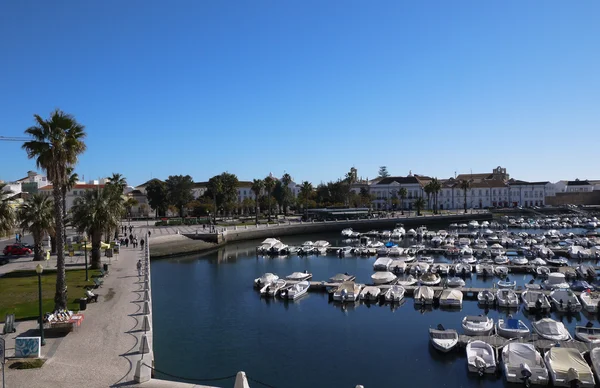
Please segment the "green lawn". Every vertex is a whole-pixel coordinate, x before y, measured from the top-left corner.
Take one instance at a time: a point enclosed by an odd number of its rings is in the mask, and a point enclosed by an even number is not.
[[[38,295],[38,281],[37,274],[32,270],[26,271],[16,271],[6,274],[0,278],[0,322],[4,322],[6,314],[15,314],[16,320],[31,319],[35,319],[39,316]],[[68,270],[66,274],[68,295],[68,309],[76,311],[79,307],[79,298],[84,297],[85,285],[93,285],[92,277],[99,274],[99,270],[88,270],[90,282],[85,282],[85,270]],[[44,269],[41,279],[42,281],[42,287],[43,313],[52,312],[54,307],[54,299],[56,279],[56,269]]]

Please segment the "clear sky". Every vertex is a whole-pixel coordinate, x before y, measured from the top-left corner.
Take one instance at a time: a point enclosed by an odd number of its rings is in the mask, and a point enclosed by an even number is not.
[[[600,1],[390,1],[256,0],[252,1],[152,0],[55,1],[21,0],[0,3],[0,136],[22,136],[36,112],[46,118],[55,107],[75,115],[88,129],[88,149],[75,170],[87,180],[120,172],[135,186],[153,177],[190,173],[197,182],[227,170],[244,180],[289,172],[296,181],[309,180],[314,183],[338,179],[354,165],[363,177],[375,178],[379,165],[386,165],[393,175],[416,173],[446,178],[462,172],[486,172],[501,164],[514,178],[525,180],[600,179],[600,130]],[[16,142],[0,142],[0,179],[17,180],[35,166]]]

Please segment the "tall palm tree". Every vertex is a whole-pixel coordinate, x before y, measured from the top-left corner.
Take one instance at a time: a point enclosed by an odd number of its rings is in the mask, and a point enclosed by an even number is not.
[[[79,178],[77,173],[74,173],[74,167],[70,166],[66,170],[67,176],[67,180],[65,184],[62,188],[62,192],[61,192],[63,204],[63,208],[64,228],[63,232],[65,241],[66,241],[66,228],[68,221],[67,215],[66,196],[67,194],[75,185],[78,182]]]
[[[281,181],[282,185],[284,194],[283,199],[283,205],[284,215],[288,216],[287,215],[287,210],[290,193],[289,185],[292,181],[292,177],[287,173],[286,173],[282,176]]]
[[[433,178],[430,182],[432,192],[433,196],[434,208],[434,213],[437,214],[438,210],[438,194],[441,189],[441,185],[439,180],[437,178]]]
[[[421,211],[425,208],[426,204],[426,203],[423,197],[418,197],[414,202],[413,204],[417,212],[417,216],[419,216],[421,215]]]
[[[464,213],[467,213],[467,191],[470,188],[471,184],[470,180],[463,179],[465,180],[461,180],[459,184],[460,188],[463,190],[464,194]]]
[[[408,194],[407,190],[405,187],[401,187],[399,190],[399,196],[401,197],[402,203],[401,207],[402,209],[402,215],[404,215],[404,202]]]
[[[54,300],[56,310],[67,308],[67,294],[65,264],[64,248],[65,240],[61,232],[64,227],[64,220],[62,195],[63,189],[68,180],[67,168],[75,166],[79,157],[87,148],[83,140],[86,135],[83,125],[79,124],[74,117],[57,109],[51,113],[49,120],[44,120],[40,115],[34,115],[35,125],[25,130],[26,135],[32,136],[32,140],[25,142],[22,147],[27,153],[29,159],[36,159],[36,166],[45,171],[49,179],[52,183],[57,253],[57,271],[56,290]]]
[[[213,211],[214,212],[213,219],[216,225],[217,207],[217,197],[223,193],[224,187],[223,182],[220,176],[216,176],[208,180],[208,188],[212,194],[214,206]]]
[[[313,190],[313,187],[311,183],[307,181],[303,181],[300,190],[300,194],[304,199],[304,210],[305,214],[307,213],[308,205],[308,199]]]
[[[268,222],[272,221],[271,220],[272,213],[271,204],[272,195],[273,187],[274,189],[276,183],[274,179],[270,176],[267,176],[264,180],[264,185],[266,192],[268,203]]]
[[[433,190],[432,189],[431,181],[424,186],[424,191],[427,195],[427,205],[429,208],[430,201],[430,197],[432,193]]]
[[[107,230],[112,230],[118,227],[122,215],[124,211],[123,202],[118,198],[109,190],[89,190],[82,196],[76,199],[72,210],[73,223],[79,232],[86,233],[91,240],[92,248],[92,252],[91,269],[99,269],[101,266],[101,250],[102,234]]]
[[[255,220],[256,224],[258,224],[259,210],[259,198],[261,193],[264,188],[264,184],[263,180],[259,179],[254,179],[252,184],[251,189],[255,196]]]
[[[139,203],[140,202],[136,199],[132,197],[128,197],[124,202],[123,204],[128,216],[129,220],[131,219],[132,213],[132,209],[133,207],[138,205]]]
[[[0,183],[0,236],[6,235],[12,232],[15,224],[15,212],[13,208],[9,203],[8,198],[12,191],[5,189],[7,185],[3,183]]]
[[[18,212],[18,216],[21,228],[28,231],[32,234],[34,241],[34,261],[40,261],[44,260],[43,249],[43,238],[46,233],[51,234],[54,232],[54,208],[51,198],[40,193],[32,195],[23,203]]]
[[[119,173],[113,173],[111,177],[107,178],[110,184],[115,186],[116,190],[116,192],[121,196],[127,184],[125,177],[121,174]]]

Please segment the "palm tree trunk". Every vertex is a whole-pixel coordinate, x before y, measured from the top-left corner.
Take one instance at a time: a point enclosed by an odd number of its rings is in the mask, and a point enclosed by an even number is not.
[[[464,212],[466,215],[467,211],[467,200],[466,189],[464,192]]]
[[[258,200],[257,198],[255,205],[255,223],[258,224]]]
[[[42,261],[44,260],[43,253],[43,248],[42,243],[43,245],[42,237],[41,233],[37,232],[38,233],[33,233],[34,243],[34,261]]]
[[[56,290],[54,299],[55,305],[55,310],[67,309],[67,297],[66,276],[65,265],[64,248],[65,242],[63,232],[64,225],[63,212],[63,206],[61,185],[57,183],[54,183],[53,190],[55,217],[57,260],[57,269]]]
[[[271,222],[271,197],[269,193],[268,195],[268,208],[269,206],[268,213],[268,222]]]
[[[102,231],[96,231],[92,233],[91,238],[92,247],[91,254],[91,269],[100,269],[102,265],[101,260],[101,253]]]
[[[67,215],[66,206],[66,187],[63,186],[62,190],[61,188],[61,194],[63,207],[62,212],[63,210],[63,224],[67,223],[66,222]],[[66,225],[64,225],[62,232],[64,237],[64,241],[66,242]]]

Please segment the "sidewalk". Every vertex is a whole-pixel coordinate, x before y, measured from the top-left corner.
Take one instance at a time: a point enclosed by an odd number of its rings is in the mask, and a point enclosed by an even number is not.
[[[46,338],[46,345],[42,349],[42,357],[47,358],[46,364],[41,369],[21,370],[6,369],[6,387],[66,387],[102,387],[132,385],[135,368],[135,360],[139,357],[138,328],[141,323],[136,315],[141,309],[140,303],[134,303],[140,299],[136,262],[143,257],[140,248],[121,248],[120,255],[113,257],[108,274],[105,278],[103,286],[94,292],[99,294],[98,303],[89,304],[84,312],[85,318],[81,326],[64,337]],[[34,336],[38,335],[35,321],[17,322],[17,333],[6,337],[7,356],[14,354],[14,338],[23,333]],[[37,262],[16,260],[16,261],[0,268],[8,267],[12,270],[23,268],[34,268]],[[56,259],[52,259],[48,266],[55,267]],[[109,260],[103,257],[103,263]],[[71,258],[67,258],[68,265]]]

